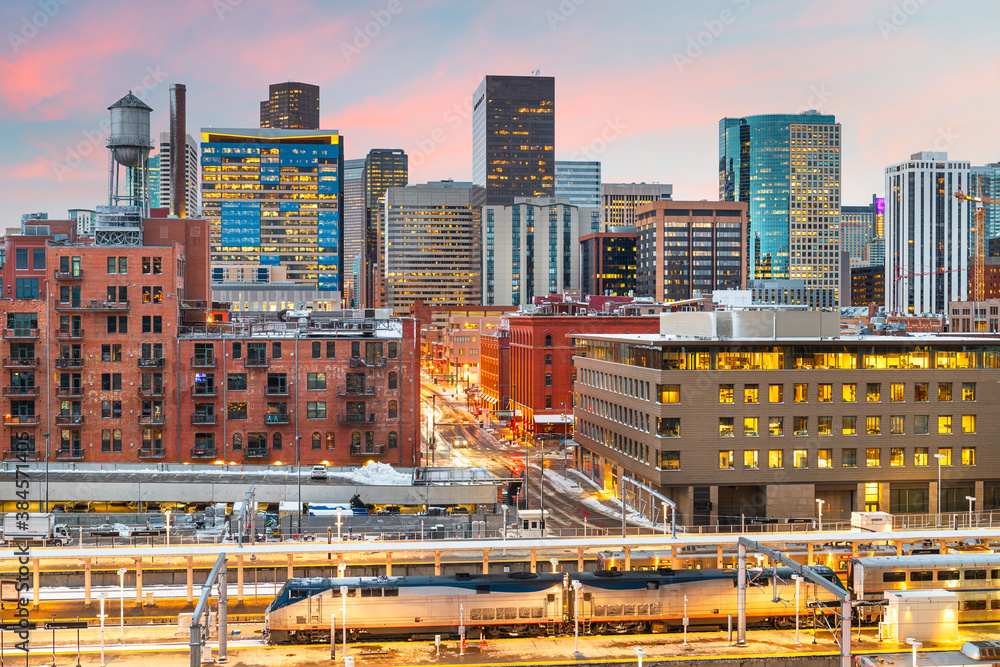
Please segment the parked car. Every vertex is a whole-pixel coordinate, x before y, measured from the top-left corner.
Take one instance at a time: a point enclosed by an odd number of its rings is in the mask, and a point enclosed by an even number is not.
[[[328,474],[325,466],[317,465],[312,468],[310,472],[310,480],[324,481],[328,480]]]

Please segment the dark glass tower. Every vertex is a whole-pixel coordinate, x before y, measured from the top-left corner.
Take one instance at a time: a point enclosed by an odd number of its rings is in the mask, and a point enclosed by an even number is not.
[[[297,82],[288,82],[269,85],[269,99],[260,103],[260,127],[265,128],[294,129],[319,129],[319,86]]]
[[[473,183],[485,189],[486,205],[509,205],[518,197],[553,197],[555,191],[554,131],[554,78],[537,76],[491,76],[484,77],[473,96]]]
[[[382,264],[380,236],[383,232],[379,230],[379,215],[384,203],[386,190],[390,187],[404,187],[408,185],[408,157],[402,149],[371,149],[365,159],[363,178],[364,182],[366,219],[365,224],[365,261],[363,294],[365,306],[370,308],[379,306],[381,302],[380,295],[375,294],[377,281],[374,273]]]

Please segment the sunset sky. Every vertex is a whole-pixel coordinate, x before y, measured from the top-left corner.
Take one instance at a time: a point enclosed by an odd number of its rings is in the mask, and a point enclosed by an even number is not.
[[[256,127],[268,84],[293,79],[321,86],[321,127],[342,132],[348,158],[363,157],[370,148],[403,148],[410,156],[410,182],[471,178],[471,95],[485,74],[526,75],[537,69],[556,80],[556,158],[602,160],[604,180],[673,183],[675,199],[717,198],[718,122],[721,117],[817,110],[834,114],[844,127],[843,203],[864,204],[883,189],[883,168],[921,150],[947,150],[950,157],[978,164],[999,161],[996,118],[1000,103],[1000,51],[996,37],[1000,4],[992,0],[841,0],[823,3],[798,0],[611,1],[555,0],[484,2],[433,0],[378,0],[363,3],[314,0],[147,0],[3,0],[0,17],[0,213],[3,227],[17,226],[21,212],[46,211],[54,218],[66,217],[66,209],[107,203],[107,154],[102,133],[111,104],[131,89],[153,108],[153,137],[168,129],[168,93],[171,82],[188,85],[188,132],[197,138],[200,127]]]

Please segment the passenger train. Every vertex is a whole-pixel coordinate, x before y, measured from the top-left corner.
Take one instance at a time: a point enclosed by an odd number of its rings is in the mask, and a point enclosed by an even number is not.
[[[429,638],[459,634],[461,628],[490,637],[550,635],[572,633],[576,617],[583,632],[596,634],[662,631],[680,627],[686,611],[690,626],[723,625],[735,606],[737,574],[734,570],[661,570],[638,572],[603,571],[562,575],[525,573],[408,577],[290,579],[265,611],[264,636],[269,643],[329,641],[331,613],[340,618],[343,605],[341,586],[347,589],[348,637],[396,637]],[[749,624],[786,627],[794,623],[795,608],[791,569],[780,567],[775,570],[748,569],[747,614]],[[833,596],[819,586],[809,584],[803,592],[802,611],[806,599],[832,601]],[[815,568],[823,577],[840,584],[836,574],[827,567]]]

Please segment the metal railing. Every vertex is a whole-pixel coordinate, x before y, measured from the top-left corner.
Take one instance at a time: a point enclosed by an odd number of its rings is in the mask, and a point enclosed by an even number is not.
[[[55,358],[55,367],[60,368],[70,369],[77,368],[83,368],[84,364],[84,358],[60,357]]]
[[[191,425],[213,425],[217,423],[217,418],[215,414],[198,414],[196,413],[191,415]]]
[[[338,386],[338,396],[375,396],[375,387],[370,385],[362,387],[349,387],[344,385]]]
[[[37,339],[39,336],[39,328],[15,327],[13,328],[6,328],[3,333],[3,337],[6,339]]]
[[[216,368],[216,360],[214,356],[196,356],[191,358],[190,367],[193,368]]]
[[[337,424],[358,424],[375,423],[374,414],[365,415],[363,414],[351,414],[339,413],[337,419]]]
[[[161,357],[137,357],[137,364],[139,368],[161,368],[165,366],[165,358]]]
[[[9,368],[37,368],[39,365],[39,359],[35,357],[9,357],[3,359],[3,366]]]
[[[84,337],[84,332],[82,328],[65,328],[61,327],[56,330],[55,335],[57,339],[80,339]]]
[[[32,385],[30,386],[22,385],[14,385],[10,386],[4,386],[2,391],[4,396],[38,396],[40,391],[40,387]]]
[[[37,426],[40,422],[40,417],[37,415],[5,415],[3,423],[9,426],[14,425]]]
[[[83,425],[85,422],[85,417],[81,414],[76,414],[64,415],[60,414],[55,416],[55,424],[61,426],[68,426]]]
[[[61,280],[65,281],[70,280],[83,280],[83,273],[82,269],[71,270],[66,272],[60,271],[59,269],[55,269],[53,274],[55,280]]]
[[[55,391],[56,397],[65,398],[82,397],[84,393],[83,386],[78,387],[57,387]]]

